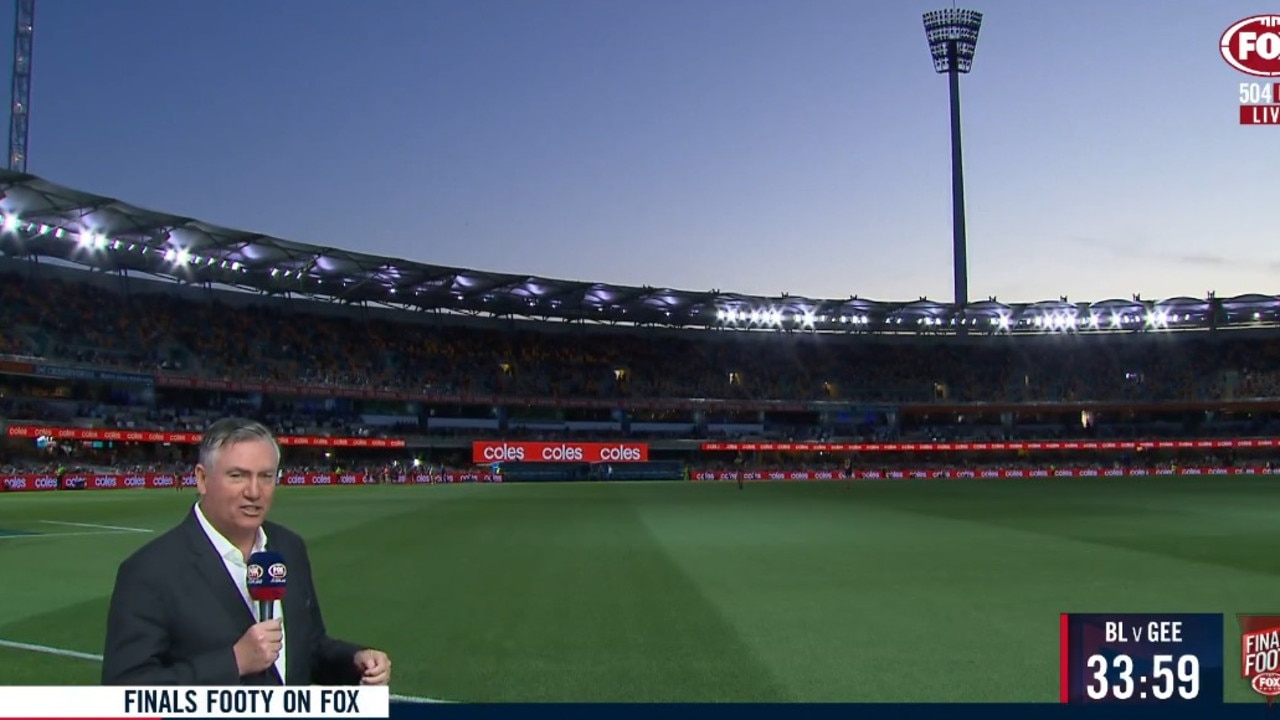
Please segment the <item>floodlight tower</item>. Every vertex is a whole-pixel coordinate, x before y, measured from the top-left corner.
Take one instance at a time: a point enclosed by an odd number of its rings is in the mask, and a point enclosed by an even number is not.
[[[10,125],[7,169],[26,173],[28,150],[31,77],[35,0],[15,0],[15,17],[13,41],[13,59],[11,83]]]
[[[959,85],[959,74],[967,74],[971,69],[983,15],[976,11],[952,8],[924,13],[923,21],[936,73],[947,73],[949,80],[951,140],[952,158],[953,248],[954,293],[957,311],[962,311],[968,301],[967,278],[967,258]],[[964,325],[958,325],[959,332],[964,332]]]

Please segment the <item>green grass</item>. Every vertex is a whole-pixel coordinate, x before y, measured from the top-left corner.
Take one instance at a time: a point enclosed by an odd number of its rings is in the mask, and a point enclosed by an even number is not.
[[[388,650],[395,663],[397,693],[465,701],[1057,701],[1058,612],[1226,612],[1227,699],[1258,702],[1239,675],[1235,611],[1280,611],[1280,485],[1274,477],[753,484],[583,484],[281,489],[272,517],[307,537],[331,633]],[[163,530],[179,520],[194,494],[159,491],[0,494],[0,639],[100,654],[107,600],[117,563],[152,534],[102,531],[56,521]],[[0,648],[0,676],[13,685],[96,683],[97,665],[87,661]]]

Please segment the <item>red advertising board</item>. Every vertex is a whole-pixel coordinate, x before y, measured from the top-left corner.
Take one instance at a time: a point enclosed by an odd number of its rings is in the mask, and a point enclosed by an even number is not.
[[[482,464],[501,462],[551,463],[575,462],[596,463],[613,463],[646,462],[648,458],[648,445],[644,443],[624,442],[613,443],[567,442],[474,441],[473,446],[473,463]]]
[[[705,442],[700,445],[701,451],[758,452],[940,452],[1027,451],[1064,451],[1192,449],[1243,449],[1280,447],[1280,438],[1251,438],[1247,439],[1217,439],[1110,441],[1039,441],[915,443],[905,442],[873,443],[831,443],[809,442],[788,443],[758,442]]]
[[[61,440],[100,441],[155,443],[199,444],[201,433],[128,430],[21,425],[10,425],[6,430],[7,437],[30,438],[48,437]],[[403,448],[406,444],[403,439],[312,436],[285,436],[276,437],[279,444],[285,446],[338,447],[359,448]]]
[[[794,470],[694,471],[689,474],[692,481],[816,481],[920,479],[1006,479],[1201,476],[1245,476],[1268,475],[1274,472],[1268,468],[1256,466],[1241,467],[1203,466],[1172,468],[1081,468],[1060,469],[1038,468],[932,469],[856,470],[847,476],[840,470],[800,471]],[[44,491],[85,489],[90,490],[157,489],[173,488],[178,483],[185,487],[194,487],[196,478],[190,474],[143,473],[107,474],[67,474],[60,483],[56,474],[40,474],[0,474],[0,492]],[[386,480],[395,485],[419,485],[503,482],[500,475],[477,471],[448,471],[432,473],[397,474]],[[319,473],[285,472],[280,483],[287,486],[308,486],[373,485],[379,482],[378,476],[358,473]]]
[[[71,490],[171,489],[180,484],[184,487],[194,487],[196,483],[194,474],[153,473],[91,474],[78,473],[63,475],[60,483],[57,475],[50,473],[37,474],[0,474],[0,492]],[[362,473],[322,473],[284,472],[279,484],[289,486],[340,486],[373,485],[378,483],[378,476]],[[449,471],[444,473],[399,475],[389,478],[391,484],[437,484],[501,482],[501,478],[490,473]]]
[[[1155,468],[1085,468],[1051,469],[1046,468],[1020,469],[989,468],[974,470],[945,469],[855,470],[848,475],[838,470],[814,471],[770,470],[748,471],[693,471],[689,478],[694,481],[777,481],[912,479],[996,479],[1133,477],[1267,475],[1273,472],[1264,467],[1233,467],[1209,466],[1205,467]]]

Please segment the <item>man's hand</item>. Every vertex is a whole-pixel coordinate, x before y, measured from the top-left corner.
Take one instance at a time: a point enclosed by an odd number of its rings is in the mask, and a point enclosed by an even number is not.
[[[386,653],[376,650],[366,649],[357,652],[354,658],[355,665],[362,675],[360,683],[364,685],[389,685],[391,673],[391,662]]]
[[[276,662],[282,649],[283,635],[281,619],[276,618],[258,623],[249,628],[233,648],[238,669],[241,677],[254,674],[268,669]]]

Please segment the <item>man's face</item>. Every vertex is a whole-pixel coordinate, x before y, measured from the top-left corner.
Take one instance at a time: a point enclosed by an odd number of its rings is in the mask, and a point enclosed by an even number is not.
[[[278,459],[275,447],[268,441],[255,439],[225,445],[214,455],[212,467],[196,466],[197,489],[201,497],[201,509],[212,525],[226,536],[251,537],[262,524],[271,506],[278,472]]]

